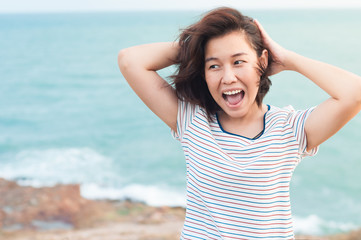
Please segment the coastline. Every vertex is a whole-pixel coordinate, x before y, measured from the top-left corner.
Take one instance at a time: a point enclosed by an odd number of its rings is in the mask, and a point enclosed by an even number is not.
[[[124,240],[149,240],[153,239],[166,240],[179,239],[185,215],[185,209],[181,207],[152,207],[140,202],[136,202],[129,200],[118,201],[102,200],[90,200],[83,198],[80,194],[80,185],[57,185],[53,187],[44,187],[38,188],[19,186],[16,182],[0,179],[0,233],[0,239],[13,240],[86,240],[115,239]],[[296,239],[305,240],[309,239],[356,240],[361,240],[361,229],[349,233],[326,236],[296,236]]]

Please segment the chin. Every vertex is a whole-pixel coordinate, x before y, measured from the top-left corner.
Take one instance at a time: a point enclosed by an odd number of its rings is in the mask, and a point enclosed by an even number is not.
[[[227,110],[222,109],[223,113],[227,115],[228,117],[233,118],[240,118],[244,117],[247,113],[248,112],[245,108],[241,108],[239,109],[233,109],[235,110],[225,109]]]
[[[253,104],[247,104],[250,102],[246,100],[248,99],[244,99],[239,105],[235,107],[231,107],[226,104],[226,103],[221,106],[223,113],[227,115],[228,117],[238,119],[245,117],[248,114],[254,111],[251,111],[260,108],[254,99]]]

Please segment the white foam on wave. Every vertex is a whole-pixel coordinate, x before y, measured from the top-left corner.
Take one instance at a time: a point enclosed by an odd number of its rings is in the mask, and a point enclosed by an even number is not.
[[[78,183],[81,187],[81,193],[85,198],[94,199],[111,199],[115,200],[130,199],[144,202],[149,205],[156,206],[185,206],[185,192],[175,190],[168,186],[143,185],[139,184],[124,185],[122,177],[114,170],[114,165],[113,160],[100,154],[94,150],[89,148],[57,148],[43,150],[31,149],[21,151],[14,156],[12,162],[4,162],[0,163],[0,177],[17,181],[19,184],[36,187],[48,186],[52,186],[59,183],[64,184]]]
[[[99,186],[95,184],[83,184],[81,187],[81,193],[85,198],[92,199],[108,199],[115,200],[130,199],[136,201],[140,201],[152,206],[181,206],[185,207],[185,192],[175,190],[168,187],[156,186],[149,186],[137,184],[133,184],[120,188],[106,188]]]
[[[53,185],[59,183],[82,183],[89,182],[104,183],[111,179],[118,179],[117,175],[112,172],[112,160],[104,156],[89,148],[65,148],[63,149],[27,150],[21,151],[15,155],[13,161],[0,164],[0,176],[4,178],[16,180],[23,185],[31,185],[36,187]]]
[[[186,197],[185,191],[166,186],[138,184],[123,185],[121,176],[114,171],[113,160],[89,148],[64,148],[62,149],[28,150],[22,151],[16,154],[11,162],[0,162],[0,177],[16,180],[23,185],[31,185],[35,187],[48,186],[60,183],[81,183],[81,195],[90,199],[110,199],[117,200],[130,199],[144,202],[149,205],[154,206],[181,206],[185,207]],[[349,231],[357,228],[358,226],[350,222],[341,222],[325,220],[316,215],[312,215],[305,217],[294,216],[294,229],[296,234],[307,234],[318,235]]]
[[[359,227],[358,226],[352,223],[329,221],[324,220],[318,216],[316,215],[310,215],[306,217],[302,217],[294,216],[293,218],[294,226],[294,230],[296,234],[301,234],[320,235],[337,233],[341,232],[345,232],[357,229]]]
[[[186,207],[186,193],[179,190],[168,188],[170,187],[154,186],[150,186],[137,184],[133,184],[120,188],[110,188],[104,187],[94,184],[83,184],[81,188],[81,193],[83,197],[90,199],[104,199],[117,200],[130,199],[136,201],[140,201],[152,206],[179,206]],[[356,224],[349,222],[341,222],[325,220],[316,215],[310,215],[306,217],[293,216],[294,226],[294,230],[296,234],[315,235],[320,235],[331,234],[350,231],[359,228]]]

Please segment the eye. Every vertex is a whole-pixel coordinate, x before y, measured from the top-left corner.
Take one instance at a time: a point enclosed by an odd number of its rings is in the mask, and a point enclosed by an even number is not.
[[[238,65],[243,63],[245,61],[241,60],[238,60],[233,63],[236,65]]]
[[[209,69],[215,69],[219,68],[219,65],[213,65],[209,66]]]

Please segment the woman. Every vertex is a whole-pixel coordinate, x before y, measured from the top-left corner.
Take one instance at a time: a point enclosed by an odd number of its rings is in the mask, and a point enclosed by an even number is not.
[[[258,22],[230,8],[220,8],[209,12],[198,22],[190,26],[181,33],[179,42],[150,44],[133,47],[120,51],[118,60],[120,69],[125,78],[133,89],[149,108],[171,128],[174,137],[181,142],[185,154],[187,169],[187,203],[186,216],[181,239],[293,239],[293,233],[289,192],[290,179],[295,168],[302,158],[316,153],[319,145],[334,134],[361,110],[361,78],[353,74],[330,65],[307,58],[285,49],[273,41]],[[295,111],[292,107],[280,108],[263,104],[263,99],[269,89],[271,82],[267,77],[285,70],[296,71],[311,80],[327,93],[331,97],[317,106],[303,111]],[[175,89],[155,72],[173,64],[178,64],[178,71],[173,77]]]

